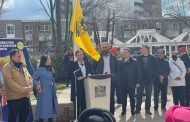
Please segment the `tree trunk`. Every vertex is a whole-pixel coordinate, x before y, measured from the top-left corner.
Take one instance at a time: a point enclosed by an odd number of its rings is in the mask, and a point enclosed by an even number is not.
[[[49,0],[50,4],[51,18],[50,18],[52,26],[52,49],[54,47],[55,48],[56,47],[57,43],[56,30],[55,26],[55,22],[54,13],[53,4],[52,0]],[[56,50],[57,49],[55,49],[55,50]]]
[[[61,18],[61,10],[60,3],[61,1],[59,0],[54,1],[56,2],[56,27],[57,39],[56,52],[55,57],[56,55],[56,73],[57,77],[56,75],[56,80],[61,81],[63,81],[63,77],[61,76],[64,76],[63,62],[63,58],[64,52],[63,53],[64,48],[62,38],[62,33]]]
[[[108,38],[109,34],[110,22],[110,9],[109,11],[107,20],[107,24],[106,35],[106,41],[109,42]]]
[[[56,26],[57,30],[56,28],[57,32],[57,41],[56,50],[56,54],[61,55],[63,54],[63,49],[64,49],[63,45],[62,36],[62,31],[61,27],[62,29],[61,22],[61,11],[60,4],[60,0],[56,0]]]
[[[112,47],[114,39],[114,32],[115,20],[114,21],[115,17],[115,12],[113,10],[113,18],[112,22],[113,20],[112,25],[112,34],[111,47]]]

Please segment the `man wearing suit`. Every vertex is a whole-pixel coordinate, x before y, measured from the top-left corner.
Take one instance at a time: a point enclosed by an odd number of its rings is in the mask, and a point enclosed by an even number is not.
[[[187,52],[185,47],[181,47],[180,49],[179,47],[180,59],[184,62],[187,72],[185,78],[186,83],[185,94],[186,103],[185,103],[188,108],[190,105],[190,58],[188,53]]]
[[[122,112],[120,116],[121,117],[125,117],[126,115],[127,97],[128,93],[129,94],[131,110],[131,115],[134,116],[135,114],[135,91],[136,87],[139,87],[139,83],[141,79],[141,74],[140,67],[137,61],[131,57],[131,50],[129,49],[124,49],[123,54],[123,59],[120,64],[119,68],[120,84],[122,96]]]
[[[115,108],[114,105],[114,100],[115,86],[117,86],[117,81],[118,65],[118,61],[116,57],[109,52],[111,45],[107,42],[103,42],[101,45],[101,57],[99,61],[98,62],[94,61],[92,66],[93,70],[93,73],[96,74],[110,74],[112,75],[111,80],[111,91],[110,96],[111,94],[110,99],[110,112],[114,115]]]
[[[168,81],[168,77],[170,72],[170,68],[169,63],[164,57],[165,57],[165,50],[161,49],[159,49],[157,53],[158,53],[158,76],[155,81],[154,84],[154,110],[157,111],[158,111],[158,107],[159,97],[160,91],[161,93],[161,108],[164,112],[166,110],[167,96]]]
[[[150,112],[151,102],[152,86],[156,77],[157,77],[158,62],[156,58],[152,55],[149,54],[149,47],[147,45],[143,45],[141,48],[141,55],[137,59],[137,60],[139,63],[142,74],[142,77],[140,83],[140,87],[137,88],[137,99],[136,110],[136,114],[140,114],[142,101],[142,97],[144,89],[145,89],[146,93],[145,108],[146,114],[151,115],[152,115],[151,110]]]
[[[74,73],[75,71],[76,80],[77,80],[75,85],[75,79],[74,74],[73,76],[71,84],[71,101],[73,101],[74,105],[74,110],[76,110],[75,108],[76,103],[75,99],[75,95],[77,95],[77,115],[79,116],[81,112],[82,112],[86,109],[85,94],[84,82],[84,78],[88,76],[90,73],[91,75],[91,66],[89,62],[85,61],[84,60],[84,52],[81,50],[77,50],[75,53],[76,58],[77,60],[73,63],[72,68],[73,75]],[[74,93],[76,93],[75,90],[75,86],[77,87],[77,94]]]

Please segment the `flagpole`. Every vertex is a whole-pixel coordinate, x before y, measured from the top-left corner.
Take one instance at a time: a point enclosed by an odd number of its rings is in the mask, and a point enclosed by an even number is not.
[[[78,102],[77,89],[77,82],[76,73],[74,73],[75,79],[75,118],[74,122],[78,122],[78,115],[77,110],[78,112],[77,106],[78,108],[77,102]]]
[[[77,102],[78,102],[77,89],[78,91],[77,86],[77,80],[76,75],[74,72],[75,80],[75,118],[74,122],[78,122],[78,112],[77,114],[78,108],[77,110],[78,107]],[[79,48],[74,42],[73,40],[74,46],[74,55],[76,51],[76,50],[80,49]],[[74,61],[76,61],[76,56],[74,56]]]
[[[72,122],[78,122],[78,112],[77,114],[78,108],[78,103],[77,105],[78,100],[77,89],[77,80],[76,73],[74,73],[75,81],[75,120]],[[74,48],[73,46],[74,50],[74,55],[76,51],[76,50],[80,48],[74,43],[74,38],[73,40],[73,44]],[[73,9],[75,2],[74,4],[75,0],[73,0],[72,7]],[[76,61],[76,56],[74,56],[74,61]],[[74,33],[73,32],[73,34],[74,34]]]

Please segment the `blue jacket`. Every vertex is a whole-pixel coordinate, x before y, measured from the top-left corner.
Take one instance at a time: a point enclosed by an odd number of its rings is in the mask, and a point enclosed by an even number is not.
[[[42,92],[41,94],[37,94],[37,98],[36,113],[36,118],[39,119],[39,118],[43,119],[52,118],[53,116],[53,114],[58,114],[58,103],[56,94],[56,90],[55,81],[53,75],[51,71],[44,67],[39,67],[33,76],[34,83],[34,87],[37,88],[37,84],[38,86],[39,82],[42,88]]]
[[[135,88],[137,83],[138,85],[141,80],[141,72],[140,67],[138,63],[135,59],[131,58],[127,61],[128,62],[123,61],[120,63],[119,70],[119,74],[118,72],[119,76],[120,86],[121,88],[126,90],[128,88]]]
[[[186,53],[185,53],[181,55],[180,58],[184,63],[186,68],[190,68],[190,59],[188,54]]]
[[[165,59],[159,59],[158,57],[158,77],[156,79],[155,83],[160,84],[159,76],[162,75],[164,76],[164,79],[163,84],[167,85],[168,83],[168,77],[170,73],[170,69],[169,62]]]

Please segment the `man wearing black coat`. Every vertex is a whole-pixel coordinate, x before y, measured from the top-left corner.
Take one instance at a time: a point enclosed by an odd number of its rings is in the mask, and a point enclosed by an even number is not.
[[[73,101],[74,105],[74,111],[75,109],[74,113],[76,111],[75,106],[76,108],[75,103],[76,105],[75,95],[77,95],[77,118],[86,108],[86,104],[85,93],[84,82],[84,78],[88,76],[90,74],[92,74],[91,67],[90,63],[86,61],[84,61],[84,52],[81,50],[77,50],[75,53],[75,55],[77,59],[73,64],[72,66],[72,70],[73,74],[71,85],[71,101]],[[74,73],[75,71],[76,80],[77,80],[75,85],[75,81]],[[76,84],[77,86],[77,92],[75,92],[75,86]],[[76,93],[78,94],[75,94]]]
[[[114,97],[115,89],[117,85],[117,81],[118,65],[118,61],[116,57],[112,55],[109,51],[111,46],[110,45],[108,42],[103,42],[101,45],[101,57],[99,61],[98,62],[94,61],[92,65],[94,75],[95,74],[110,74],[112,75],[111,80],[111,91],[110,96],[111,94],[110,99],[110,112],[114,115],[115,108],[114,105]]]
[[[186,103],[185,103],[188,108],[190,105],[190,58],[188,53],[187,52],[185,47],[181,47],[180,49],[179,47],[180,59],[184,62],[187,72],[185,78],[186,83],[185,94],[185,99]]]
[[[131,57],[131,50],[129,49],[124,49],[123,54],[124,57],[121,63],[120,62],[119,70],[120,82],[121,87],[120,85],[122,96],[122,112],[120,116],[121,117],[127,116],[126,115],[127,97],[127,95],[129,95],[130,101],[131,111],[131,115],[134,116],[135,114],[135,90],[137,85],[137,87],[139,86],[139,82],[141,79],[141,72],[140,67],[137,61]]]
[[[64,70],[66,74],[66,85],[68,88],[70,81],[71,83],[72,74],[71,76],[72,73],[70,72],[72,72],[70,67],[73,63],[73,57],[72,52],[66,51],[64,55],[63,66],[64,66]]]
[[[140,87],[137,88],[137,99],[136,110],[136,114],[139,114],[141,110],[142,98],[143,92],[145,88],[146,95],[145,106],[145,108],[146,114],[151,115],[152,115],[151,110],[150,112],[151,102],[152,86],[156,77],[157,77],[158,62],[156,58],[152,55],[149,54],[149,47],[145,45],[144,44],[141,48],[141,55],[138,57],[137,58],[138,63],[139,63],[142,75],[140,83]]]
[[[158,53],[158,76],[155,81],[154,84],[154,110],[157,111],[158,111],[158,107],[159,97],[160,91],[161,93],[161,108],[164,112],[166,110],[167,96],[168,80],[168,76],[170,73],[170,69],[169,62],[164,58],[165,56],[165,51],[163,49],[159,49],[157,53]]]

